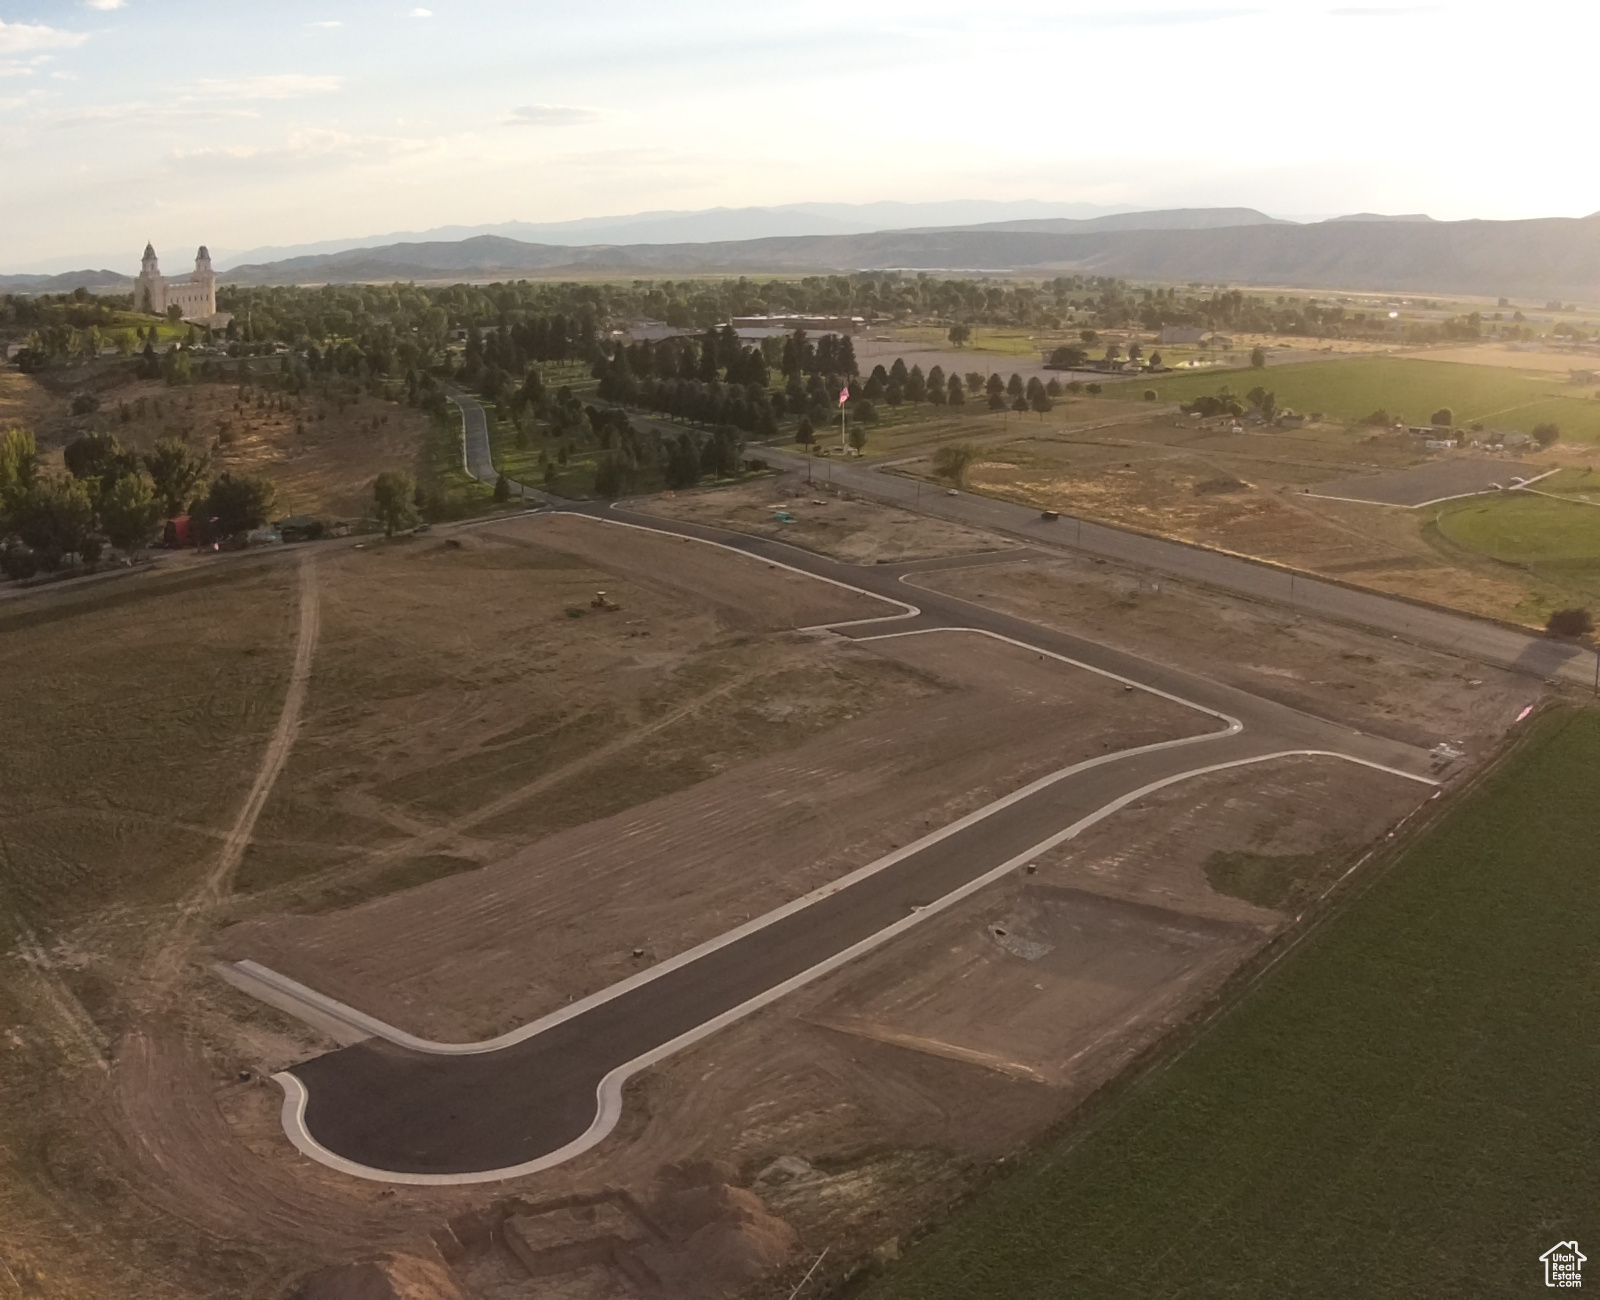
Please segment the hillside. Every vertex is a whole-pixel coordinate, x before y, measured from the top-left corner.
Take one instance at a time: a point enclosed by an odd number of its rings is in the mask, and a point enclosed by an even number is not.
[[[988,227],[689,243],[570,246],[532,244],[499,236],[408,243],[238,267],[224,278],[239,284],[279,284],[402,279],[437,280],[570,275],[820,272],[886,268],[1100,274],[1180,281],[1533,297],[1600,298],[1600,216],[1512,221],[1419,222],[1405,219],[1297,224],[1271,222],[1256,213],[1256,224],[1184,229],[999,230]]]

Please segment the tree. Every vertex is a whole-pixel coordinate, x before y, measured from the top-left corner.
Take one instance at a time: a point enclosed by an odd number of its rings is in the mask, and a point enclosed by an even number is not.
[[[987,401],[988,409],[992,411],[1000,411],[1006,408],[1006,399],[1003,392],[990,392]]]
[[[597,467],[595,477],[595,493],[603,499],[613,500],[622,495],[625,488],[625,469],[619,457],[609,453],[602,457]]]
[[[1006,391],[1006,382],[996,373],[992,373],[989,377],[985,386],[987,392],[991,395],[999,394]],[[1019,386],[1020,393],[1020,378],[1014,377]]]
[[[149,479],[143,474],[129,473],[115,480],[101,496],[99,510],[102,525],[112,545],[126,553],[133,553],[151,542],[162,515],[162,503]]]
[[[1454,417],[1452,409],[1448,407],[1442,407],[1433,413],[1430,422],[1434,427],[1449,428],[1454,427]]]
[[[498,474],[493,490],[493,500],[498,503],[508,502],[511,496],[511,488],[510,481],[502,474]]]
[[[410,526],[416,522],[415,498],[416,486],[412,476],[401,471],[385,471],[376,478],[373,485],[375,516],[384,527],[386,536],[392,537],[396,531]]]
[[[236,536],[262,526],[267,522],[275,497],[275,487],[269,480],[258,476],[223,473],[212,484],[205,503],[208,519],[214,520],[217,533],[225,537]]]
[[[208,464],[208,457],[191,455],[188,447],[181,440],[169,438],[157,442],[151,452],[140,457],[150,477],[156,494],[169,518],[181,513],[184,505],[201,481]]]
[[[1531,430],[1531,435],[1541,448],[1547,448],[1553,445],[1559,440],[1560,434],[1559,426],[1555,423],[1548,422],[1538,424]]]
[[[796,434],[796,442],[802,446],[810,446],[814,441],[814,432],[812,423],[808,417],[802,416],[799,421]]]
[[[853,450],[860,455],[867,443],[867,435],[862,423],[858,421],[849,429],[848,440]]]
[[[1053,409],[1053,401],[1042,387],[1030,398],[1018,400],[1027,400],[1032,410],[1042,417]]]
[[[1252,368],[1259,369],[1265,368],[1267,364],[1267,357],[1265,349],[1258,345],[1253,348],[1250,355],[1250,364]]]
[[[123,448],[113,433],[93,432],[75,439],[64,448],[63,457],[67,470],[77,478],[93,485],[92,491],[105,492],[121,477],[135,473],[138,466],[138,456],[132,450]]]
[[[1049,363],[1052,367],[1060,369],[1081,369],[1087,364],[1088,355],[1084,348],[1064,345],[1054,349],[1050,354]]]
[[[1025,392],[1025,385],[1019,373],[1014,373],[1005,385],[1004,390],[1008,396],[1014,399],[1023,396]],[[992,387],[990,391],[995,391]]]
[[[1163,362],[1161,354],[1158,350],[1151,354],[1147,368],[1152,372],[1160,371],[1163,367]]]
[[[94,508],[86,485],[69,474],[38,476],[26,490],[17,495],[10,511],[15,531],[29,547],[46,557],[47,567],[53,567],[61,555],[80,552],[91,531],[94,520]]]
[[[1568,608],[1555,611],[1547,619],[1547,631],[1553,635],[1563,637],[1579,637],[1589,635],[1594,629],[1593,620],[1588,610],[1583,608]]]
[[[8,510],[8,500],[26,490],[35,482],[37,471],[37,453],[34,435],[29,431],[19,427],[12,427],[0,434],[0,514]]]
[[[968,469],[980,457],[978,448],[970,444],[950,444],[938,448],[932,457],[932,467],[936,476],[959,486],[964,486]]]
[[[950,327],[947,336],[950,343],[957,347],[964,347],[971,337],[972,331],[969,325],[959,323]]]
[[[948,403],[952,405],[962,405],[965,401],[965,391],[963,382],[960,376],[956,374],[951,374],[947,382]]]

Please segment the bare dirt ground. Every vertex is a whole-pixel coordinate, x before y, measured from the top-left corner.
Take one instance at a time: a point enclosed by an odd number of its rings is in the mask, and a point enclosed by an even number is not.
[[[786,474],[734,487],[676,494],[668,493],[641,503],[647,511],[667,517],[721,526],[785,541],[853,563],[894,562],[974,553],[1004,545],[991,536],[959,525],[889,507],[862,502],[834,492],[824,480],[808,484],[804,475]],[[792,515],[792,522],[780,522],[774,518],[779,511]]]
[[[1105,751],[1211,729],[1201,715],[986,637],[951,634],[818,647],[818,655],[885,660],[927,683],[927,695],[872,710],[784,753],[757,760],[672,795],[537,841],[492,866],[333,915],[265,919],[236,927],[223,938],[229,959],[248,957],[422,1036],[455,1041],[479,1039],[507,1031],[785,903],[1051,770]],[[764,705],[772,726],[784,726],[786,700],[769,696]],[[510,838],[517,820],[504,816],[483,828]]]
[[[825,1245],[828,1281],[881,1255],[1175,1023],[1420,792],[1335,763],[1208,778],[1123,811],[1020,875],[635,1080],[619,1132],[577,1162],[509,1185],[456,1189],[389,1188],[332,1174],[287,1145],[266,1071],[326,1049],[327,1041],[216,980],[207,958],[248,954],[422,1034],[471,1039],[524,1021],[793,896],[1073,758],[1208,726],[1207,718],[986,639],[956,633],[849,646],[793,627],[884,612],[879,604],[716,549],[573,519],[527,518],[318,558],[319,629],[300,729],[217,916],[232,925],[187,952],[160,1016],[145,1009],[149,949],[216,867],[262,765],[293,673],[301,587],[287,564],[221,584],[7,629],[0,882],[7,925],[0,969],[0,1258],[25,1295],[273,1298],[325,1265],[307,1300],[639,1296],[627,1270],[642,1260],[680,1296],[785,1296]],[[1090,567],[1040,577],[1033,565],[941,577],[1027,611],[1407,740],[1464,739],[1478,756],[1529,694],[1525,683],[1400,647]],[[571,1245],[587,1262],[535,1281],[529,1272]],[[602,586],[619,611],[589,609]],[[614,1229],[627,1250],[592,1247]]]
[[[988,566],[918,576],[917,583],[1161,660],[1169,660],[1181,636],[1183,662],[1193,671],[1326,718],[1427,748],[1443,740],[1463,743],[1473,755],[1487,753],[1523,706],[1539,698],[1542,690],[1528,678],[1370,633],[1301,618],[1285,610],[1149,579],[1086,559],[1063,559]]]
[[[1316,498],[1302,489],[1346,474],[1403,469],[1416,463],[1416,452],[1390,438],[1353,435],[1314,426],[1296,433],[1193,430],[1167,418],[1139,418],[1086,433],[1042,433],[1023,439],[989,439],[968,476],[974,488],[987,494],[1251,556],[1479,615],[1541,623],[1555,593],[1530,576],[1436,543],[1425,512]]]

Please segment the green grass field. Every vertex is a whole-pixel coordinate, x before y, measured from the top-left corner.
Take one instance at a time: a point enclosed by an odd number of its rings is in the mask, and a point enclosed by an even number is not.
[[[1600,711],[1563,710],[1538,721],[1522,746],[1363,892],[1333,914],[1174,1059],[1136,1083],[1081,1125],[1056,1136],[964,1206],[865,1293],[876,1300],[967,1300],[971,1297],[1336,1297],[1503,1296],[1542,1293],[1540,1254],[1561,1239],[1600,1240],[1600,1122],[1591,1097],[1600,1062],[1600,983],[1593,974],[1600,957],[1600,803],[1590,793],[1600,775]]]
[[[1591,597],[1600,596],[1600,505],[1515,492],[1504,496],[1477,498],[1443,507],[1433,521],[1440,534],[1450,542],[1501,561],[1522,566],[1539,577],[1575,594]]]
[[[1600,443],[1600,403],[1589,389],[1574,388],[1555,377],[1511,369],[1408,358],[1368,357],[1358,359],[1270,366],[1263,370],[1242,370],[1141,378],[1107,386],[1107,395],[1120,393],[1137,400],[1145,388],[1154,388],[1161,402],[1187,401],[1202,394],[1214,394],[1227,385],[1238,396],[1259,385],[1276,393],[1279,405],[1304,413],[1321,412],[1340,419],[1359,420],[1381,408],[1411,424],[1424,424],[1440,407],[1450,407],[1460,428],[1480,421],[1485,427],[1527,432],[1541,422],[1556,422],[1564,440]]]

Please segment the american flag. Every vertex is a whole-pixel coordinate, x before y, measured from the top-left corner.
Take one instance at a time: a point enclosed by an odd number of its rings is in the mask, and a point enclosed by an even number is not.
[[[839,396],[839,406],[845,405],[849,398],[849,390],[847,385],[841,389]]]

